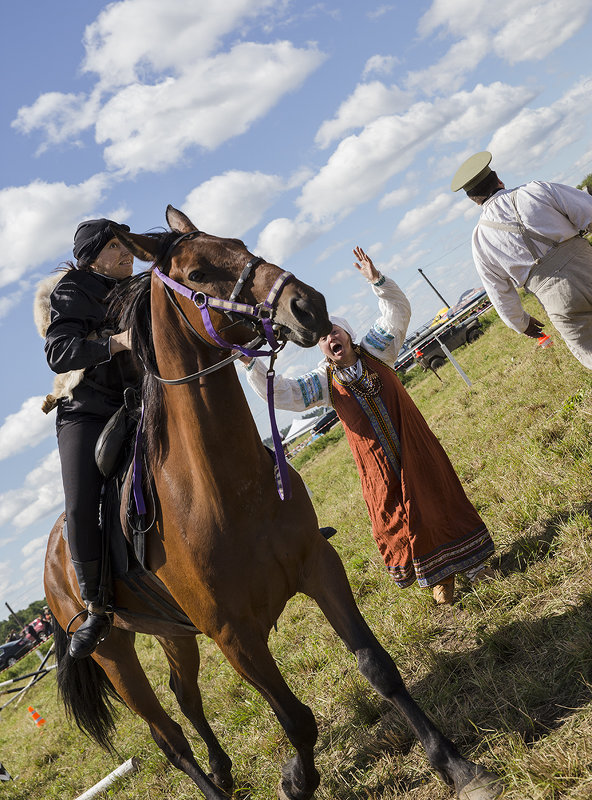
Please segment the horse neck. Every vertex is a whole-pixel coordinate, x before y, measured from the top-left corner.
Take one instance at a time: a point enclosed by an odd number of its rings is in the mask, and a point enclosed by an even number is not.
[[[234,363],[183,385],[164,385],[164,422],[171,451],[169,461],[173,464],[178,457],[181,463],[193,462],[199,469],[220,470],[226,479],[233,473],[239,481],[252,472],[252,465],[257,463],[265,453],[236,371]],[[168,304],[160,309],[159,321],[153,316],[153,338],[159,374],[165,378],[176,378],[189,375],[220,362],[229,352],[202,343],[180,324],[175,310]]]

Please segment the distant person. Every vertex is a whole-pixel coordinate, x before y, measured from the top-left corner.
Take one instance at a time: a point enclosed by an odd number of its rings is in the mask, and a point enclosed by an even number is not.
[[[314,371],[296,378],[276,377],[275,407],[296,411],[332,404],[342,423],[360,475],[362,490],[372,523],[372,532],[389,574],[399,587],[407,587],[417,580],[420,587],[431,587],[436,604],[452,603],[455,574],[464,572],[472,583],[494,575],[485,564],[495,547],[485,525],[468,499],[447,455],[389,364],[393,364],[405,335],[411,314],[409,302],[396,283],[379,272],[361,248],[353,251],[359,262],[354,265],[368,281],[377,297],[381,316],[357,345],[352,328],[344,318],[332,316],[333,330],[318,343],[325,358]],[[261,397],[266,397],[266,368],[258,361],[242,357],[250,384]]]
[[[33,640],[34,644],[38,644],[41,642],[41,638],[35,627],[34,623],[29,623],[26,627],[27,632]]]
[[[517,292],[518,287],[524,287],[536,296],[543,306],[553,324],[575,357],[588,369],[592,368],[592,248],[581,232],[589,230],[592,222],[592,197],[586,192],[562,184],[533,181],[509,191],[490,167],[492,154],[485,151],[471,156],[457,171],[451,183],[452,191],[464,189],[469,197],[482,208],[481,216],[473,234],[472,248],[475,265],[491,301],[503,321],[512,329],[533,338],[542,337],[543,323],[524,311]]]
[[[51,613],[47,606],[43,608],[42,624],[43,622],[44,632],[45,638],[49,638],[53,633]]]

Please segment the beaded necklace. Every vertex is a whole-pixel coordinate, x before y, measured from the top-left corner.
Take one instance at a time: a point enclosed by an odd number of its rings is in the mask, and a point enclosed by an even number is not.
[[[370,370],[361,358],[361,352],[359,346],[355,345],[354,350],[360,359],[362,370],[360,377],[354,379],[348,382],[344,381],[338,375],[334,362],[329,362],[330,377],[336,381],[340,385],[351,390],[354,394],[364,397],[370,397],[378,395],[382,389],[382,382],[378,374]]]

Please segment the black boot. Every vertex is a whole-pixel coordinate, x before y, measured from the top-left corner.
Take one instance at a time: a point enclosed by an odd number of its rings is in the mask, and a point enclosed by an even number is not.
[[[111,626],[111,622],[105,610],[104,601],[99,600],[99,589],[101,573],[101,562],[99,560],[90,562],[72,562],[79,585],[81,596],[87,606],[87,618],[72,635],[69,646],[69,654],[76,659],[86,658],[92,654],[98,645],[109,633]]]

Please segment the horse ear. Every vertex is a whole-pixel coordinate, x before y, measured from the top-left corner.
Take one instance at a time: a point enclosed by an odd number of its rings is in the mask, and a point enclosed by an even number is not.
[[[111,224],[110,227],[112,233],[133,255],[141,261],[154,261],[158,255],[159,242],[153,237],[140,234],[134,234],[118,226]]]
[[[198,230],[197,228],[185,214],[169,204],[166,210],[166,219],[172,231],[183,233],[187,233]]]

